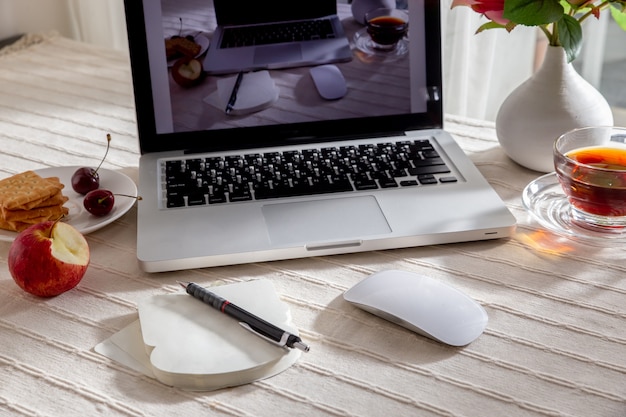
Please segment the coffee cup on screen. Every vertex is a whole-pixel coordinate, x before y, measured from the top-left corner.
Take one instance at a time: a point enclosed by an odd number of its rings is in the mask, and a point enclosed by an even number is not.
[[[409,17],[407,11],[399,9],[387,8],[379,8],[374,10],[367,12],[365,16],[367,32],[372,41],[372,46],[376,49],[386,51],[391,51],[395,49],[398,42],[407,35],[409,23]]]

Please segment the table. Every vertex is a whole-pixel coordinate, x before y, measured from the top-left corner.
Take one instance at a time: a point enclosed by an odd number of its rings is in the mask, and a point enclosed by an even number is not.
[[[448,116],[446,126],[512,211],[519,223],[516,233],[509,239],[443,245],[152,274],[140,271],[135,256],[136,213],[134,209],[109,226],[87,236],[93,260],[80,286],[56,298],[38,299],[17,288],[6,267],[10,243],[0,242],[0,416],[191,416],[196,415],[237,416],[626,416],[626,252],[623,245],[584,244],[556,237],[540,228],[524,210],[519,199],[524,186],[540,174],[517,166],[507,158],[497,144],[493,123]],[[180,291],[176,280],[193,280],[205,286],[259,279],[269,279],[291,311],[293,321],[312,348],[286,371],[274,377],[235,388],[203,393],[186,392],[168,387],[95,353],[94,346],[137,319],[136,303],[149,296]],[[128,57],[124,54],[48,35],[29,35],[8,51],[0,52],[0,178],[29,169],[63,165],[96,165],[104,153],[106,132],[113,134],[112,148],[103,166],[126,173],[136,180],[138,153]],[[453,285],[471,295],[486,308],[490,321],[484,334],[465,348],[452,348],[430,340],[350,306],[341,298],[344,291],[373,272],[393,268],[421,273]]]

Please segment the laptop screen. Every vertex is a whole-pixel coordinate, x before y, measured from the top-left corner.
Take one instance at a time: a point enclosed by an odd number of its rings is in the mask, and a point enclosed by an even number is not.
[[[263,1],[255,0],[212,0],[216,11],[216,20],[219,25],[240,24],[248,24],[264,22],[281,21],[290,19],[294,16],[306,18],[314,18],[321,17],[336,13],[336,0],[295,1],[293,0],[267,0]],[[247,11],[244,13],[240,12],[243,10]]]
[[[181,86],[172,75],[177,58],[168,58],[165,41],[179,36],[193,41],[201,47],[197,54],[200,62],[217,26],[216,11],[209,0],[126,0],[125,4],[140,148],[142,153],[176,150],[209,151],[323,142],[329,140],[398,134],[408,130],[442,127],[441,50],[440,6],[438,0],[408,0],[409,26],[408,35],[394,52],[385,53],[368,48],[366,28],[352,17],[350,5],[341,2],[337,4],[337,13],[353,52],[352,60],[336,64],[344,78],[347,90],[341,98],[328,100],[321,97],[309,72],[312,67],[306,66],[269,70],[267,75],[277,93],[277,99],[259,109],[243,114],[226,114],[219,94],[238,74],[206,75],[192,86]],[[243,6],[240,13],[251,13]],[[309,1],[291,0],[290,4]],[[247,95],[253,92],[248,84]],[[242,3],[229,0],[233,5]]]

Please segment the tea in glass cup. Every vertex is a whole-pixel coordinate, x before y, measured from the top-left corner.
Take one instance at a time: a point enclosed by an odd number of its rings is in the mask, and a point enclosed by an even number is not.
[[[380,8],[368,12],[365,16],[367,31],[372,41],[372,45],[375,49],[382,50],[393,50],[401,39],[407,35],[409,22],[408,19],[408,14],[405,10],[389,8]]]
[[[558,138],[554,145],[554,161],[556,174],[570,205],[570,213],[572,222],[581,227],[598,231],[622,233],[626,227],[626,128],[612,127],[587,127],[569,131]]]

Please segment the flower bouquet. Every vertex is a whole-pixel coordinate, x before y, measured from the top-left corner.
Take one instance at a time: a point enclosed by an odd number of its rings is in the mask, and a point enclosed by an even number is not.
[[[601,12],[608,9],[614,19],[621,28],[626,31],[626,0],[483,0],[453,0],[452,7],[461,6],[467,6],[486,17],[489,21],[479,27],[477,33],[490,29],[503,28],[510,32],[518,25],[539,27],[547,37],[550,45],[563,47],[566,53],[568,62],[573,61],[579,54],[582,44],[582,31],[581,24],[590,17],[599,18]]]

